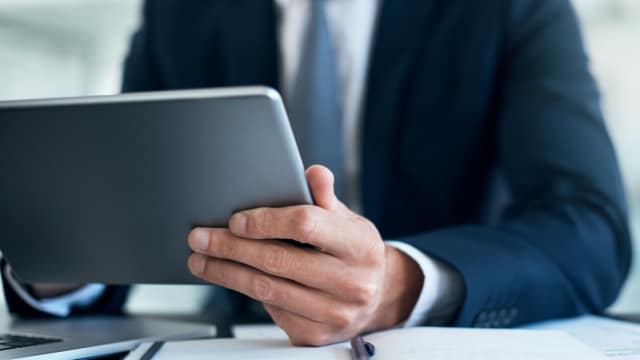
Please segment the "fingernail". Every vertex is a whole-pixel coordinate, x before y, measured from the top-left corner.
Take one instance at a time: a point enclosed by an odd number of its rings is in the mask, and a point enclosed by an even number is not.
[[[246,224],[247,220],[246,215],[245,215],[241,213],[235,213],[231,218],[229,224],[229,228],[231,232],[237,235],[241,235],[246,233]]]
[[[203,256],[196,254],[195,254],[190,257],[189,262],[189,267],[191,272],[196,275],[200,275],[203,274],[206,260]]]
[[[209,235],[207,231],[203,229],[196,229],[193,230],[189,239],[190,246],[194,250],[207,250],[209,247]]]

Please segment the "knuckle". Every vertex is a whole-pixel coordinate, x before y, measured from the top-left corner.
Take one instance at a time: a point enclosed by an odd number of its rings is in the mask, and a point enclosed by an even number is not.
[[[371,282],[365,281],[361,282],[353,281],[349,281],[345,284],[346,292],[352,300],[361,305],[369,303],[375,295],[376,291],[376,286]]]
[[[253,281],[252,286],[252,291],[254,296],[258,301],[263,302],[269,302],[273,300],[274,296],[273,284],[271,280],[266,276],[256,276]]]
[[[366,264],[375,265],[379,264],[384,262],[385,254],[385,246],[383,241],[379,239],[375,238],[368,242],[365,248],[361,250],[361,254],[362,258]]]
[[[359,216],[358,221],[361,223],[364,233],[367,234],[368,243],[369,245],[365,251],[367,256],[378,258],[384,257],[384,241],[382,241],[382,238],[376,227],[372,222],[365,218]]]
[[[266,233],[268,221],[268,212],[264,209],[257,209],[252,212],[247,216],[246,223],[246,228],[247,232],[251,234],[262,235]]]
[[[210,282],[223,286],[226,284],[228,274],[227,273],[224,267],[219,265],[217,261],[211,258],[205,258],[202,270],[202,278]]]
[[[215,264],[208,260],[205,267],[209,270],[204,272],[211,275],[209,276],[216,281],[220,286],[224,286],[228,285],[229,281],[229,276],[227,268],[224,266],[219,266],[219,264]]]
[[[356,318],[356,312],[352,309],[348,307],[343,306],[341,307],[334,307],[330,309],[331,313],[330,314],[331,320],[330,320],[332,324],[339,328],[346,328],[350,326],[355,322]]]
[[[202,266],[201,277],[205,279],[206,280],[211,279],[213,276],[211,266],[209,263],[209,259],[205,258]]]
[[[373,283],[370,283],[363,285],[358,288],[356,294],[356,300],[357,300],[361,303],[369,303],[375,295],[377,290],[375,285]]]
[[[296,228],[301,240],[309,239],[313,237],[317,230],[318,225],[318,221],[317,214],[311,209],[307,207],[300,209],[296,217]]]
[[[255,234],[258,228],[256,217],[257,218],[256,214],[258,210],[253,211],[255,212],[248,213],[246,217],[245,230],[248,234]]]
[[[384,263],[385,255],[385,247],[384,243],[380,241],[381,242],[373,242],[369,248],[365,253],[366,259],[370,261],[370,263],[378,265]]]
[[[262,235],[266,235],[269,234],[270,227],[271,221],[272,223],[271,216],[272,218],[271,213],[270,211],[266,209],[262,209],[259,214],[257,224],[257,229],[258,233]]]
[[[267,248],[262,258],[263,264],[263,268],[268,272],[277,275],[281,275],[287,273],[290,269],[292,265],[292,260],[288,252],[285,248],[277,246],[272,246]]]
[[[359,216],[359,219],[362,223],[364,228],[365,227],[369,232],[376,233],[377,235],[378,231],[377,228],[373,222],[366,218],[361,216]]]
[[[237,242],[230,239],[211,239],[212,246],[216,247],[217,254],[220,254],[221,257],[229,259],[234,259],[236,255],[237,249]]]

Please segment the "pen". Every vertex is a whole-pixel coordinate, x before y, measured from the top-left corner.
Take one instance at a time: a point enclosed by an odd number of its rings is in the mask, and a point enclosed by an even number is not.
[[[361,336],[357,336],[352,338],[350,342],[352,351],[352,356],[353,360],[368,360],[375,355],[375,349],[374,345],[368,342],[364,341]]]
[[[152,344],[152,345],[142,356],[139,360],[151,360],[156,354],[164,344],[164,341],[157,341]]]

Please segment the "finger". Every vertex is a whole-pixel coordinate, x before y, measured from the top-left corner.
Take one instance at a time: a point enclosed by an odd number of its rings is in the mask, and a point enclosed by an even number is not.
[[[284,330],[289,337],[291,344],[295,346],[322,346],[336,341],[337,337],[332,326],[321,323],[305,318],[272,305],[265,304],[264,308],[278,326]]]
[[[315,250],[299,248],[279,241],[268,241],[239,238],[226,229],[210,228],[197,228],[190,233],[188,241],[190,247],[194,252],[224,260],[229,260],[247,265],[269,274],[288,279],[313,288],[340,295],[340,291],[335,285],[340,283],[346,271],[344,263],[331,255]]]
[[[323,251],[339,257],[352,256],[361,245],[363,230],[358,224],[351,219],[333,215],[321,207],[305,205],[280,208],[262,208],[250,210],[234,214],[229,221],[229,229],[235,236],[254,239],[289,239],[306,244],[310,244]]]
[[[307,169],[306,176],[316,205],[330,211],[337,211],[344,214],[352,213],[336,196],[334,190],[334,176],[328,168],[320,165],[313,165]]]
[[[342,324],[352,319],[356,310],[342,305],[336,300],[317,290],[305,287],[290,281],[272,276],[238,263],[207,257],[200,254],[193,254],[189,259],[188,264],[190,271],[196,276],[211,283],[239,292],[263,303],[273,305],[312,320],[330,323]]]

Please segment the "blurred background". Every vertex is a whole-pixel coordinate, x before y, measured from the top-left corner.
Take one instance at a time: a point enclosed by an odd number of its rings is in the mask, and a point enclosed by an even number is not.
[[[131,34],[139,24],[140,0],[0,0],[0,100],[106,94],[118,93],[120,84],[122,64]],[[635,245],[635,261],[625,289],[612,311],[640,313],[640,266],[636,265],[640,256],[640,162],[636,157],[640,152],[640,0],[573,0],[581,22],[594,73],[600,84],[608,126],[619,154],[628,192]],[[197,311],[204,300],[204,287],[192,286],[137,286],[130,299],[127,309],[134,312],[171,313],[191,313]],[[4,309],[4,299],[0,297],[0,312]]]

